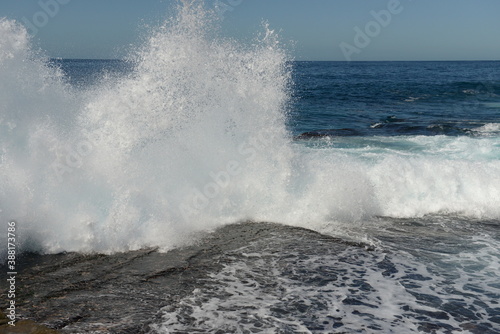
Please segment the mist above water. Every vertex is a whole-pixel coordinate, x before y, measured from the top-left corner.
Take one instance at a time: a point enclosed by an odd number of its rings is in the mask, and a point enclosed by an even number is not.
[[[400,217],[420,216],[431,213],[451,212],[475,216],[500,217],[500,164],[494,156],[497,139],[429,137],[395,138],[382,139],[404,149],[409,142],[440,149],[442,154],[426,150],[408,153],[382,148],[377,151],[336,149],[328,146],[308,147],[292,141],[286,125],[292,90],[290,60],[277,35],[267,25],[249,46],[219,36],[216,16],[196,4],[181,8],[160,27],[151,30],[145,43],[130,52],[131,72],[121,76],[105,76],[96,84],[83,88],[69,86],[63,73],[32,49],[26,29],[14,21],[1,19],[0,27],[0,221],[17,221],[21,248],[46,252],[79,251],[115,252],[152,246],[166,250],[190,240],[193,234],[227,224],[247,220],[275,222],[302,226],[318,230],[333,222],[352,224],[380,215]],[[481,160],[471,156],[478,145],[482,147]]]

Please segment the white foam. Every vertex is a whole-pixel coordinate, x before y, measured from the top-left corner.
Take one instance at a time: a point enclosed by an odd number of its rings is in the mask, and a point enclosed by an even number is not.
[[[496,135],[500,134],[500,123],[488,123],[480,127],[474,129],[474,131],[475,131],[484,136],[492,135]]]
[[[47,252],[68,251],[118,251],[150,246],[172,247],[184,241],[191,233],[250,216],[250,212],[241,209],[241,201],[257,208],[266,201],[265,191],[269,186],[283,192],[286,185],[290,151],[285,123],[285,115],[290,78],[286,56],[272,31],[267,27],[251,48],[217,37],[215,23],[199,2],[179,9],[179,14],[151,33],[148,41],[131,55],[136,65],[133,73],[125,77],[105,80],[87,91],[79,91],[80,99],[63,82],[60,73],[31,52],[26,30],[14,21],[2,20],[2,54],[1,63],[3,95],[1,110],[2,178],[0,182],[1,220],[17,220],[19,226]]]
[[[332,251],[325,245],[319,246],[321,250],[303,239],[296,249],[288,247],[279,252],[281,239],[287,236],[281,234],[276,240],[257,241],[236,251],[223,255],[218,261],[224,264],[223,269],[202,281],[199,289],[163,309],[163,322],[155,327],[157,333],[177,333],[198,331],[211,332],[221,331],[238,333],[259,331],[269,333],[291,332],[298,333],[365,332],[402,333],[417,333],[426,332],[426,324],[441,327],[435,332],[460,331],[468,333],[467,329],[479,324],[494,327],[495,323],[489,320],[495,312],[496,303],[495,298],[500,292],[498,285],[498,268],[493,269],[498,263],[498,257],[491,246],[499,244],[493,240],[480,238],[472,242],[482,249],[478,252],[462,252],[456,255],[434,253],[431,260],[426,262],[400,250],[394,253],[388,248],[368,252],[363,249],[352,247],[340,252],[334,246]],[[468,257],[470,267],[478,270],[466,270],[467,265],[463,257]],[[471,293],[471,288],[476,288],[483,292]],[[486,265],[494,256],[493,266]],[[441,261],[448,262],[443,266],[437,266]]]
[[[188,241],[195,232],[238,221],[249,220],[278,222],[318,229],[333,221],[358,223],[379,215],[398,217],[420,216],[438,212],[455,212],[476,217],[500,217],[500,163],[498,155],[498,138],[426,137],[374,138],[370,144],[350,149],[330,147],[310,148],[292,143],[285,124],[290,95],[290,70],[287,56],[273,31],[266,27],[251,47],[218,37],[216,20],[198,4],[191,4],[152,32],[146,43],[130,54],[136,69],[124,77],[106,79],[84,91],[68,87],[60,71],[51,67],[31,49],[26,30],[14,21],[0,20],[0,102],[0,210],[0,221],[16,220],[21,231],[20,240],[24,248],[34,247],[46,252],[75,251],[114,252],[153,246],[166,250]]]

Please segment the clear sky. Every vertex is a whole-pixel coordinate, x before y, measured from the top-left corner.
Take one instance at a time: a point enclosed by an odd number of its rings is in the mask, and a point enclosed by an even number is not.
[[[207,7],[213,8],[216,2],[223,3],[218,7],[227,9],[223,15],[222,34],[247,41],[258,32],[262,21],[266,20],[274,28],[281,31],[282,40],[292,43],[291,54],[298,60],[407,60],[500,60],[500,0],[495,0],[204,0]],[[126,54],[130,44],[136,44],[148,25],[154,26],[172,14],[172,4],[176,0],[0,0],[0,16],[24,22],[35,36],[38,45],[52,57],[77,58],[118,58]]]

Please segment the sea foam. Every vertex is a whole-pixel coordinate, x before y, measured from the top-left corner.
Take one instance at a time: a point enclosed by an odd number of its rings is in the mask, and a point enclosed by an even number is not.
[[[250,46],[219,36],[217,17],[195,2],[179,10],[161,26],[151,31],[145,43],[130,52],[131,73],[116,77],[106,77],[90,87],[71,87],[62,73],[31,47],[26,29],[14,21],[1,19],[0,27],[0,221],[17,221],[20,248],[45,252],[82,251],[112,252],[151,247],[167,250],[190,240],[193,234],[227,224],[246,220],[275,222],[317,229],[336,222],[352,224],[379,216],[409,217],[437,213],[457,213],[479,217],[500,218],[500,167],[497,138],[426,137],[374,138],[375,145],[366,145],[354,150],[332,147],[312,147],[293,142],[286,126],[292,91],[290,59],[275,33],[266,24]],[[0,244],[4,250],[5,239],[0,239]]]
[[[250,203],[249,208],[258,208],[269,201],[267,189],[283,189],[287,180],[290,148],[284,119],[289,96],[290,72],[286,62],[287,57],[273,31],[266,28],[250,47],[217,36],[215,16],[197,4],[178,8],[178,14],[150,33],[145,44],[131,51],[132,73],[119,78],[107,79],[82,92],[68,86],[60,71],[48,65],[47,61],[32,51],[26,29],[13,21],[2,19],[0,68],[2,89],[1,122],[1,219],[18,221],[21,243],[50,252],[61,251],[117,251],[152,246],[170,247],[181,242],[193,232],[241,219],[252,219],[251,210],[242,210],[241,203]]]

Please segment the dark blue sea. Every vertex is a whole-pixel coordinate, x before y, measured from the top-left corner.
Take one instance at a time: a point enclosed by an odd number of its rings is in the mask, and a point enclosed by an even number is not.
[[[499,122],[500,113],[500,61],[426,61],[356,62],[290,61],[293,77],[292,104],[287,111],[287,122],[290,132],[295,136],[306,138],[357,136],[361,137],[386,136],[433,136],[437,135],[456,136],[479,136],[487,133],[494,134]],[[50,63],[60,67],[68,77],[71,84],[77,86],[88,86],[96,83],[104,74],[122,74],[130,72],[134,66],[124,61],[116,60],[54,59]]]
[[[388,136],[445,135],[450,136],[473,135],[483,126],[490,125],[494,127],[498,120],[500,106],[498,102],[499,84],[499,62],[490,62],[301,62],[295,63],[296,96],[298,100],[293,110],[292,125],[294,133],[314,132],[318,135],[363,136]]]
[[[18,42],[0,56],[0,220],[17,222],[19,252],[49,256],[73,254],[129,257],[147,248],[174,257],[188,254],[184,247],[200,247],[205,250],[189,254],[189,261],[172,270],[159,270],[141,283],[166,276],[177,284],[175,292],[159,281],[139,291],[136,285],[126,289],[137,300],[160,300],[153,314],[143,317],[148,333],[500,333],[500,62],[307,62],[290,59],[270,32],[250,48],[229,40],[199,35],[199,29],[179,28],[177,21],[153,33],[149,41],[132,53],[128,60],[82,60],[37,58],[14,24],[3,26],[0,36],[16,36]],[[26,315],[66,333],[126,333],[127,319],[109,311],[121,302],[109,302],[99,319],[90,308],[76,321],[60,322],[46,312],[25,309]],[[117,274],[102,286],[78,284],[73,289],[89,289],[103,301],[118,295]],[[35,301],[42,303],[65,303],[55,294]],[[141,276],[140,262],[124,275]],[[89,268],[70,275],[87,275]],[[53,272],[64,275],[62,265]]]

